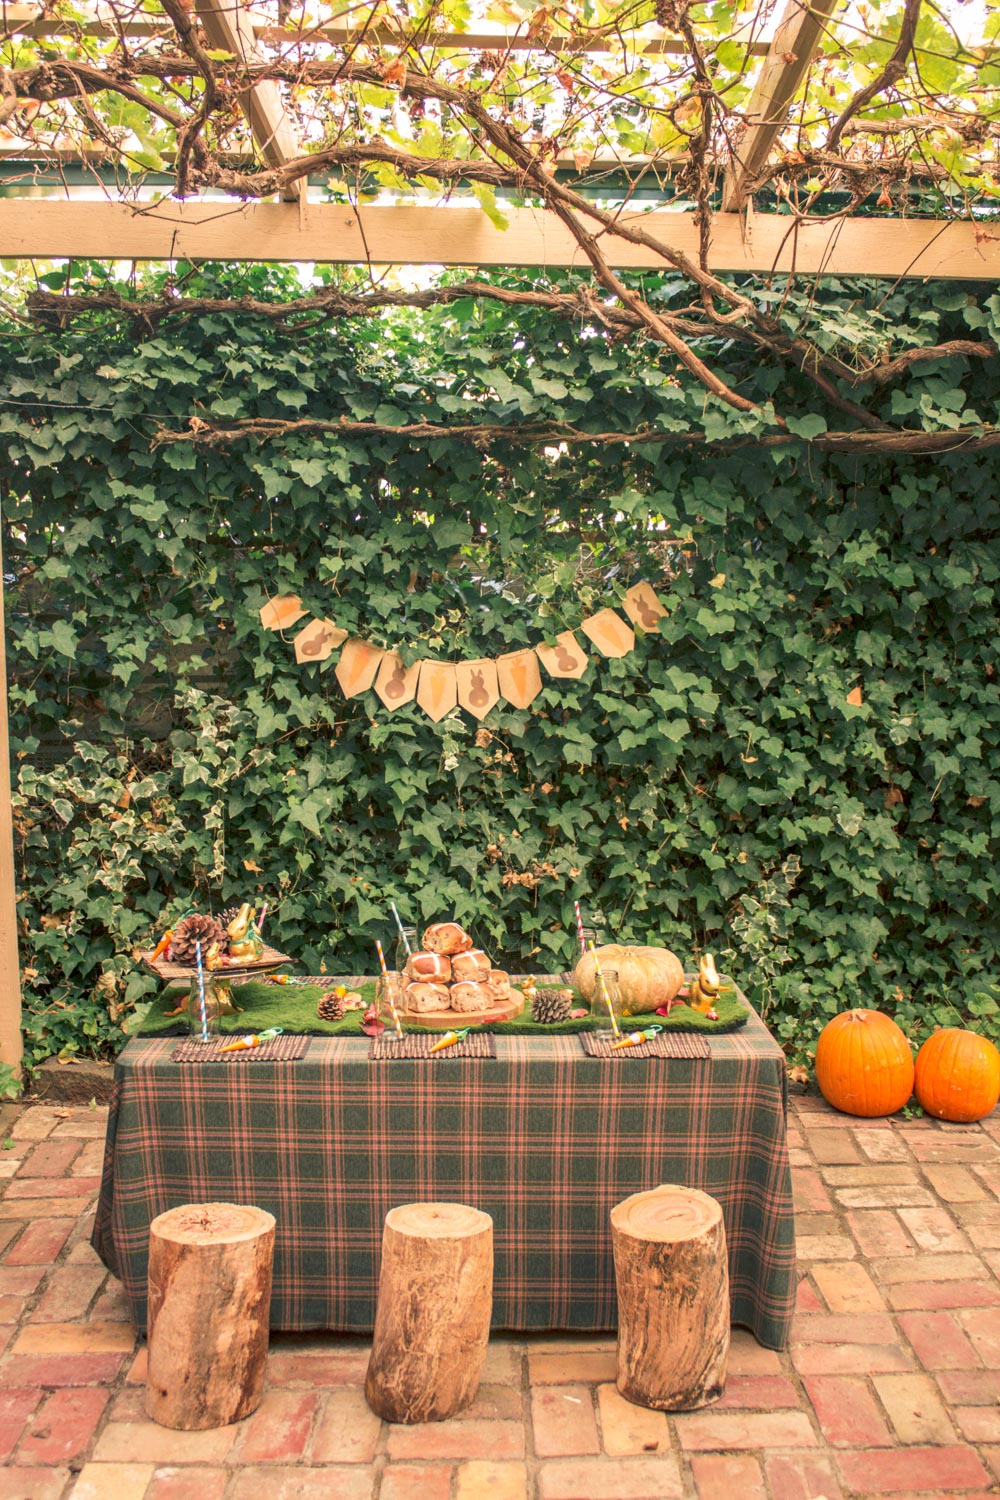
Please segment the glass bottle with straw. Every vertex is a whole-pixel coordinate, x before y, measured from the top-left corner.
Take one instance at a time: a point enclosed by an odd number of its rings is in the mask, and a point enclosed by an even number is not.
[[[576,920],[576,942],[571,971],[581,958],[595,949],[601,949],[605,944],[605,936],[602,928],[585,923],[579,901],[573,901]],[[590,1008],[593,1014],[606,1014],[598,986],[594,993],[594,998]]]
[[[395,945],[395,969],[401,973],[405,970],[407,961],[418,946],[418,936],[416,927],[404,925],[394,903],[389,903],[397,930],[397,935]]]
[[[388,970],[385,960],[381,942],[376,939],[376,946],[380,969],[380,973],[376,987],[376,1013],[381,1020],[386,1010],[391,1020],[392,1030],[391,1035],[397,1040],[403,1040],[403,1033],[399,1011],[401,1000],[401,976],[399,972]]]
[[[595,992],[594,1015],[599,1018],[600,1023],[596,1029],[597,1034],[617,1041],[621,1034],[621,1002],[618,971],[616,967],[606,964],[602,965],[598,957],[595,946],[592,942],[589,948],[594,960],[596,984]]]

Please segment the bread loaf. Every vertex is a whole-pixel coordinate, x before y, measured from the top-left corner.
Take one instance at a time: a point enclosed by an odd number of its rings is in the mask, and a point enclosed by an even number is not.
[[[469,1013],[487,1010],[493,1001],[486,985],[469,981],[453,984],[450,989],[451,1007],[455,1011]]]
[[[485,982],[491,970],[491,962],[483,950],[471,949],[465,952],[457,953],[451,961],[452,977],[455,982],[466,981]]]
[[[433,983],[446,984],[452,979],[452,968],[450,959],[444,954],[429,952],[412,953],[407,961],[404,971],[404,978],[413,981],[429,981]]]
[[[510,976],[507,972],[493,969],[482,983],[490,994],[492,1003],[508,1000],[511,996]]]
[[[412,981],[405,986],[403,993],[404,1010],[413,1013],[447,1010],[450,1006],[450,996],[447,986],[425,981]]]
[[[439,954],[453,955],[467,951],[473,947],[472,938],[456,923],[450,922],[432,924],[424,933],[423,942],[424,949]]]

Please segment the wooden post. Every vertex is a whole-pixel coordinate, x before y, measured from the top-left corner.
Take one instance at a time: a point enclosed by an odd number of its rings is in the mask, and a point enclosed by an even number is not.
[[[270,1213],[252,1206],[211,1203],[186,1205],[160,1214],[150,1225],[149,1263],[148,1368],[145,1406],[148,1416],[165,1427],[187,1430],[201,1430],[226,1425],[253,1413],[262,1397],[267,1352],[275,1220]]]
[[[2,552],[2,524],[0,524],[0,1061],[9,1065],[19,1074],[23,1051],[21,1028],[21,998],[18,950],[15,875],[11,797],[11,785]]]
[[[610,1211],[619,1311],[617,1387],[626,1400],[658,1410],[685,1411],[706,1405],[724,1393],[728,1360],[730,1317],[727,1248],[720,1204],[703,1192],[670,1183],[629,1197]]]
[[[468,1206],[448,1203],[417,1203],[390,1209],[385,1221],[373,1346],[365,1384],[365,1395],[371,1409],[390,1422],[409,1423],[443,1420],[466,1407],[475,1399],[486,1355],[492,1306],[493,1245],[491,1216]]]

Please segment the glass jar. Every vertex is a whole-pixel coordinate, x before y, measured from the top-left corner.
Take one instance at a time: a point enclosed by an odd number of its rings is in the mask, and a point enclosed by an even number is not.
[[[591,926],[583,926],[584,947],[581,951],[578,931],[575,941],[575,955],[570,973],[575,972],[575,966],[583,956],[590,954],[592,943],[595,949],[599,949],[604,946],[606,941],[603,929]],[[604,1005],[598,987],[594,991],[593,1000],[589,1003],[589,1008],[592,1014],[597,1015]]]
[[[615,1037],[621,1032],[622,1007],[618,967],[608,964],[602,964],[596,980],[595,994],[592,1012],[598,1023],[596,1033],[607,1038]]]
[[[395,970],[401,974],[405,969],[410,954],[419,951],[419,942],[417,928],[410,926],[404,926],[401,932],[397,932],[395,947]]]
[[[401,1016],[403,983],[401,972],[390,970],[378,976],[376,984],[376,1016],[385,1028],[383,1035],[390,1038],[400,1036],[402,1028]]]

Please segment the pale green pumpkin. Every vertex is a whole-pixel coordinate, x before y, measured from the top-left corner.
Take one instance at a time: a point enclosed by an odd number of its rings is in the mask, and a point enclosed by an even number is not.
[[[652,1012],[675,998],[684,983],[684,968],[679,958],[668,949],[610,944],[597,949],[597,959],[603,971],[612,968],[617,969],[623,1009],[626,1014],[640,1014]],[[576,988],[593,1005],[596,994],[600,999],[593,953],[588,953],[580,957],[572,976]]]

